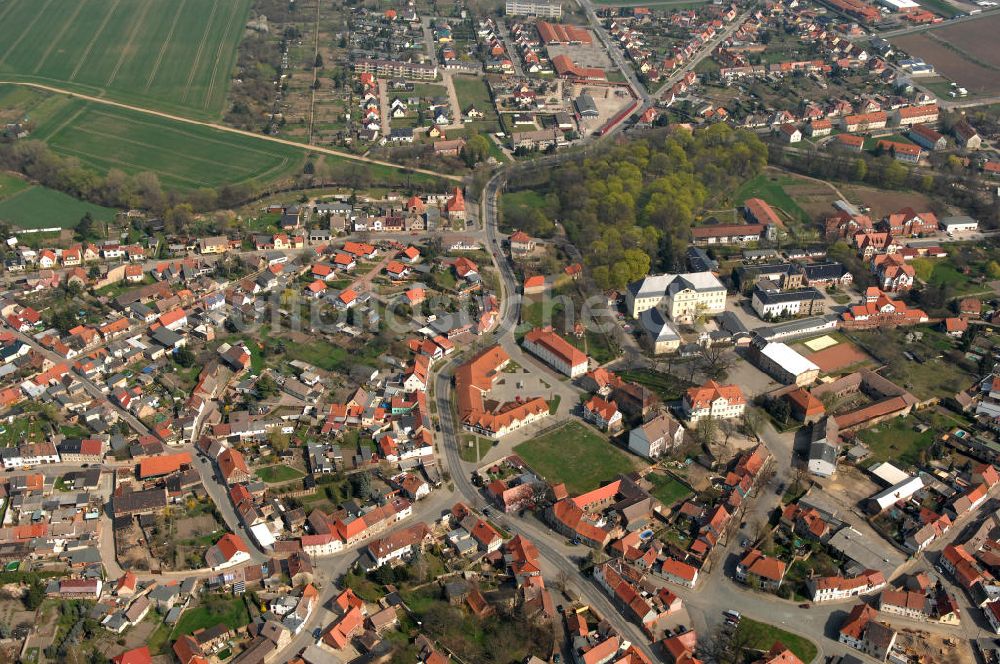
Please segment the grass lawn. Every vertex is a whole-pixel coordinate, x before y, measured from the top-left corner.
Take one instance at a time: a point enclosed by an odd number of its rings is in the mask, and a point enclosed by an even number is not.
[[[545,204],[545,200],[541,193],[533,190],[525,190],[515,192],[503,193],[500,202],[500,209],[501,213],[500,222],[502,228],[507,229],[504,225],[504,217],[508,212],[516,215],[521,212],[522,217],[524,210],[542,208]]]
[[[774,626],[743,617],[737,629],[739,635],[747,637],[748,647],[757,650],[767,651],[773,646],[775,641],[779,641],[787,647],[802,661],[808,663],[814,659],[818,651],[816,645],[810,640]]]
[[[210,604],[205,603],[184,612],[172,631],[170,640],[175,640],[179,635],[190,634],[199,629],[211,627],[222,622],[233,629],[237,629],[249,623],[250,619],[247,607],[242,597],[231,598],[223,597],[217,602],[221,611],[212,612]]]
[[[223,108],[236,56],[237,45],[242,36],[252,0],[186,0],[175,3],[156,0],[128,0],[124,2],[89,2],[71,3],[31,0],[10,0],[0,6],[0,74],[7,79],[39,82],[97,96],[106,96],[137,105],[145,105],[207,119],[215,119]]]
[[[3,431],[0,435],[0,447],[9,447],[27,443],[40,442],[46,438],[46,428],[38,418],[29,418],[21,416],[15,418],[12,423],[5,423],[0,426]]]
[[[293,344],[286,346],[286,354],[289,360],[298,360],[307,362],[327,371],[333,371],[341,368],[349,356],[348,352],[343,348],[317,338],[309,345]]]
[[[812,223],[810,217],[787,193],[782,186],[786,184],[792,184],[796,181],[792,177],[761,174],[743,184],[734,196],[734,202],[738,205],[742,205],[744,201],[750,198],[760,198],[791,216],[806,224]]]
[[[691,494],[690,489],[682,483],[674,478],[666,475],[650,474],[645,477],[652,482],[655,487],[651,494],[667,507],[681,500]]]
[[[549,401],[549,409],[550,415],[554,415],[558,410],[559,406],[561,402],[561,395],[556,394],[553,399]]]
[[[897,461],[907,464],[917,464],[920,451],[929,447],[934,441],[936,433],[933,427],[922,433],[917,431],[915,427],[919,422],[915,417],[908,416],[883,422],[872,428],[860,432],[858,436],[871,450],[873,459],[880,461]]]
[[[100,221],[108,221],[114,218],[116,210],[85,202],[58,191],[40,186],[28,186],[7,197],[0,201],[0,220],[22,229],[49,228],[74,228],[88,211],[94,219]]]
[[[918,278],[931,285],[947,285],[954,289],[954,294],[960,294],[966,292],[975,292],[981,290],[986,290],[986,286],[974,284],[969,275],[964,274],[955,268],[953,264],[946,259],[918,258],[911,261]]]
[[[470,434],[462,435],[459,451],[460,458],[466,462],[473,463],[477,463],[487,454],[493,445],[493,441],[487,438]]]
[[[443,84],[423,83],[414,83],[412,92],[393,93],[390,89],[389,93],[390,99],[395,96],[410,97],[410,96],[429,97],[443,97],[447,96],[447,89]]]
[[[641,370],[618,372],[622,379],[640,384],[654,391],[665,401],[680,399],[684,393],[692,384],[676,376],[646,369]]]
[[[570,494],[575,495],[592,490],[621,473],[627,473],[634,470],[633,460],[626,453],[615,447],[606,439],[579,422],[570,422],[542,436],[515,446],[514,451],[532,468],[550,482],[564,482]]]
[[[486,83],[482,78],[475,76],[461,76],[457,75],[452,77],[460,109],[463,114],[473,106],[484,114],[484,119],[475,121],[473,127],[486,132],[496,132],[499,128],[499,120]]]
[[[292,480],[300,478],[304,475],[301,471],[286,465],[273,465],[261,467],[255,471],[256,476],[266,483],[278,483]]]

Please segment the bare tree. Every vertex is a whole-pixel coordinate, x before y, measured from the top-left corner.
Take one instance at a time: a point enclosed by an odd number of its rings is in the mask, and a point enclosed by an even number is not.
[[[719,346],[709,346],[701,348],[699,364],[706,376],[713,380],[719,380],[724,379],[733,364],[733,358],[726,348]]]
[[[741,664],[744,660],[744,651],[750,647],[752,642],[752,636],[748,630],[724,626],[717,628],[708,639],[698,639],[698,647],[699,655],[706,664]]]

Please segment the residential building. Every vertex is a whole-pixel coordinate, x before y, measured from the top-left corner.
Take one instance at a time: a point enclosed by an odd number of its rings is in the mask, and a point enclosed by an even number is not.
[[[684,395],[681,408],[684,415],[692,424],[696,424],[703,418],[710,417],[715,420],[742,417],[746,407],[746,400],[738,385],[721,385],[714,380],[710,380],[700,387],[689,388]]]
[[[542,18],[562,18],[562,4],[557,0],[507,0],[506,5],[506,14],[509,16],[534,16]]]
[[[637,454],[651,460],[657,459],[682,444],[684,436],[684,427],[667,412],[662,412],[643,424],[631,430],[629,434],[628,445],[629,449]]]
[[[593,424],[603,431],[614,432],[618,431],[622,426],[622,413],[619,411],[616,403],[612,401],[607,401],[599,396],[594,395],[582,405],[584,419]]]
[[[757,549],[751,549],[738,563],[736,569],[736,578],[749,585],[771,591],[776,590],[781,586],[788,566],[783,561],[765,555]]]

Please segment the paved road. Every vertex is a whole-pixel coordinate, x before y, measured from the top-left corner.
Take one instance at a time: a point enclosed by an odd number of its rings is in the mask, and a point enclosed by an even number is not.
[[[12,328],[4,321],[3,326],[10,330],[18,339],[29,346],[38,353],[55,364],[66,363],[70,368],[70,373],[81,382],[87,392],[99,403],[108,405],[112,409],[137,432],[144,435],[151,435],[151,430],[131,413],[109,399],[97,384],[85,375],[75,369],[72,362],[41,345],[31,337],[19,331]]]
[[[29,82],[0,80],[0,84],[25,86],[58,94],[63,94],[100,104],[158,117],[186,124],[206,127],[227,133],[242,135],[269,142],[297,148],[304,151],[323,154],[349,160],[414,172],[459,182],[464,181],[461,176],[445,174],[427,169],[401,166],[393,163],[340,151],[317,145],[309,145],[273,136],[243,130],[217,123],[197,120],[156,110],[123,103],[52,86]]]

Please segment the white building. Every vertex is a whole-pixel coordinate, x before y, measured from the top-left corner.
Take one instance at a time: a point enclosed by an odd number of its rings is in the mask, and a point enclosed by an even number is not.
[[[303,551],[312,557],[333,555],[339,552],[343,549],[343,542],[338,538],[330,534],[321,534],[319,535],[302,535],[301,542]]]
[[[552,0],[507,0],[506,5],[506,14],[509,16],[533,16],[545,18],[562,18],[562,8],[560,2]]]
[[[964,215],[960,216],[943,217],[939,222],[939,228],[949,234],[964,232],[973,232],[978,230],[978,222],[970,217]]]
[[[682,401],[682,410],[686,418],[693,424],[707,417],[715,419],[730,419],[743,416],[746,406],[746,400],[740,388],[736,385],[721,385],[715,381],[711,380],[702,386],[688,389]]]
[[[904,501],[923,488],[923,481],[918,477],[908,477],[908,478],[891,486],[884,490],[872,496],[871,500],[876,502],[881,512],[900,501]]]
[[[551,327],[533,329],[526,334],[522,342],[523,347],[537,357],[541,359],[558,371],[572,378],[580,376],[588,371],[588,356],[573,346],[553,331]]]
[[[672,321],[691,324],[698,315],[710,315],[720,313],[725,310],[726,288],[713,273],[707,271],[694,273],[652,275],[629,285],[626,294],[626,303],[629,315],[637,319],[641,313],[654,307],[662,309]]]
[[[683,443],[684,427],[668,413],[662,413],[654,418],[630,431],[628,445],[629,449],[639,455],[649,459],[655,459]]]

